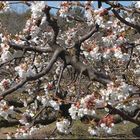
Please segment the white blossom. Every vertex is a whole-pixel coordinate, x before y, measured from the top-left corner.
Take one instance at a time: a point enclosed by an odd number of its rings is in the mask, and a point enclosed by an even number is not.
[[[59,110],[59,105],[56,101],[52,100],[49,101],[49,102],[52,107],[56,110]]]
[[[1,57],[2,62],[6,62],[12,60],[13,58],[13,56],[10,51],[7,50],[6,52],[6,50],[2,52]]]
[[[3,79],[0,83],[0,89],[3,91],[9,88],[11,83],[10,79]]]
[[[45,1],[42,1],[38,2],[40,1],[37,1],[33,2],[31,6],[32,18],[36,18],[34,19],[42,17],[43,15],[44,14],[42,10],[45,8]]]
[[[140,1],[136,1],[135,6],[137,7],[135,8],[140,8]]]
[[[90,135],[95,136],[97,136],[98,132],[97,134],[97,130],[93,129],[90,127],[89,126],[88,131],[90,134]]]
[[[61,121],[57,121],[56,124],[57,130],[62,133],[69,134],[70,132],[70,121],[68,119],[64,119]]]

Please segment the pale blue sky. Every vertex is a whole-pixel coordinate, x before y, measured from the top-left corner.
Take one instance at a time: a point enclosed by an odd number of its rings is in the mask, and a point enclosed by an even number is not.
[[[25,11],[26,11],[27,7],[26,5],[22,4],[17,4],[19,5],[16,4],[11,6],[13,7],[12,8],[13,10],[18,12],[21,13]],[[59,7],[59,5],[61,1],[46,1],[49,6],[52,6]],[[119,1],[120,3],[126,6],[130,5],[132,2],[133,1]],[[54,9],[52,9],[51,12],[55,13],[56,10]],[[94,7],[98,6],[97,5],[97,1],[95,1],[95,3]],[[106,7],[106,4],[103,4],[103,7]]]

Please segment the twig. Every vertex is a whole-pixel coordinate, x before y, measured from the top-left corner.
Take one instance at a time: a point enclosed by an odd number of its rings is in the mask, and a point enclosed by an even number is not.
[[[53,18],[51,18],[50,11],[51,7],[50,6],[46,6],[46,9],[45,7],[44,12],[46,15],[48,23],[48,25],[52,27],[54,34],[52,39],[52,43],[55,44],[56,44],[57,34],[58,36],[59,31],[59,27],[57,23],[57,19]]]
[[[136,119],[138,118],[140,114],[140,109],[134,117],[134,119],[138,120]]]
[[[79,74],[78,87],[78,92],[76,96],[77,96],[75,100],[76,101],[79,99],[81,86],[81,79],[83,71],[81,70],[80,74]]]
[[[129,66],[132,59],[133,53],[133,48],[131,48],[131,51],[129,60],[124,71],[127,69],[128,69]]]
[[[42,106],[42,108],[34,117],[30,126],[29,125],[29,129],[33,126],[36,119],[43,111],[46,107],[45,105],[43,108]]]
[[[52,6],[49,6],[50,8],[57,9],[59,10],[60,8]]]
[[[62,66],[58,80],[56,87],[55,93],[57,93],[59,91],[60,83],[64,69],[65,69],[65,66]]]
[[[14,59],[25,58],[22,56],[20,57],[15,57],[10,60],[7,61],[0,64],[0,68],[1,67],[6,64],[13,61]]]
[[[33,56],[32,64],[31,64],[32,66],[35,60],[36,54],[36,51]]]
[[[54,128],[54,129],[48,137],[48,139],[52,136],[57,129],[57,127]]]
[[[122,23],[126,24],[126,25],[131,27],[135,29],[139,32],[140,32],[140,26],[138,25],[136,25],[127,21],[119,15],[117,11],[114,9],[112,9],[112,11],[118,20],[119,19]]]
[[[110,6],[114,8],[118,8],[122,10],[124,10],[130,12],[136,13],[140,14],[140,10],[136,9],[133,9],[129,7],[129,8],[125,6],[123,6],[123,5],[119,3],[115,4],[111,2],[107,1],[105,1],[105,3],[110,5]]]
[[[113,114],[117,114],[121,116],[124,120],[127,120],[138,125],[140,125],[140,121],[134,119],[130,117],[125,113],[121,111],[120,110],[115,108],[108,104],[106,106],[107,108],[112,110]]]
[[[24,81],[22,81],[18,84],[11,88],[6,91],[3,92],[0,96],[0,100],[1,100],[11,93],[22,87],[24,84],[30,81],[33,81],[38,79],[48,73],[51,69],[53,65],[56,61],[61,53],[62,53],[63,49],[62,48],[58,48],[58,50],[57,48],[53,55],[49,63],[45,69],[41,72],[33,76],[26,77],[26,78],[22,80]]]
[[[26,49],[24,50],[33,52],[44,53],[50,53],[55,51],[51,48],[51,47],[39,49],[41,48],[33,46],[32,47],[30,46],[20,45],[10,42],[9,41],[9,46],[14,49],[17,50],[22,50]]]
[[[9,4],[21,4],[22,3],[23,5],[23,2],[9,2]]]

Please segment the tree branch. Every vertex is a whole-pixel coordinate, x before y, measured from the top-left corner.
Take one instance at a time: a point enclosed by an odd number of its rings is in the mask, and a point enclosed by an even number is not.
[[[49,48],[44,48],[40,49],[39,47],[35,47],[31,46],[33,47],[30,46],[20,45],[10,42],[9,41],[9,46],[14,49],[16,50],[20,50],[31,51],[41,53],[46,53],[53,52],[52,48],[48,47]]]
[[[46,14],[47,20],[49,24],[48,25],[52,27],[54,33],[52,41],[53,44],[56,44],[56,40],[59,32],[59,27],[57,23],[57,19],[53,18],[51,20],[50,11],[51,7],[50,6],[46,6],[44,10],[45,14]]]
[[[65,56],[63,55],[64,56],[60,56],[62,60],[66,62],[66,65],[71,65],[79,74],[82,70],[83,71],[82,74],[83,74],[89,78],[90,80],[94,80],[99,82],[106,86],[106,83],[107,85],[110,81],[111,83],[111,80],[109,76],[100,72],[98,72],[92,68],[86,65],[79,61],[76,61],[78,60],[71,58],[73,57],[68,54],[65,54]]]
[[[110,5],[110,6],[114,8],[118,8],[122,10],[124,10],[129,12],[136,13],[140,14],[140,10],[136,9],[137,8],[133,9],[135,8],[130,8],[129,6],[129,8],[125,6],[123,6],[123,5],[119,3],[115,4],[111,2],[107,1],[105,1],[105,3]]]
[[[79,41],[80,44],[89,38],[95,33],[98,32],[99,28],[99,25],[97,23],[94,28],[87,34],[80,38]]]
[[[121,116],[124,120],[127,120],[134,123],[138,125],[140,125],[140,121],[134,119],[130,117],[129,116],[118,109],[115,108],[108,104],[105,106],[109,109],[113,111],[112,112],[113,114],[117,114]]]
[[[63,49],[60,48],[56,49],[56,50],[53,55],[49,63],[45,69],[41,72],[33,76],[26,77],[25,79],[18,84],[4,92],[0,95],[1,98],[0,99],[1,100],[11,93],[22,87],[23,85],[29,81],[37,80],[38,79],[48,73],[51,69],[53,65],[56,61],[61,53],[62,53]]]
[[[118,19],[123,23],[126,24],[126,25],[131,27],[135,29],[140,33],[140,26],[138,25],[133,24],[127,21],[118,14],[118,12],[114,9],[112,9],[112,11],[117,18]]]

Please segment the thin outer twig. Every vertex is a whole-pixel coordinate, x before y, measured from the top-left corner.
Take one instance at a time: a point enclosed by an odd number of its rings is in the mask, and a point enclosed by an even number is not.
[[[126,66],[125,70],[128,69],[129,66],[132,59],[133,53],[133,48],[131,48],[131,51],[129,60]]]
[[[19,2],[9,2],[9,4],[26,4],[27,6],[31,6],[31,4],[25,1],[26,2],[21,2],[23,1]],[[58,9],[59,11],[60,8],[52,6],[48,6],[54,9]]]
[[[33,66],[34,60],[35,62],[36,53],[35,51],[33,58],[31,66],[32,64]]]
[[[121,4],[120,3],[116,4],[112,3],[113,2],[106,1],[105,3],[110,5],[110,6],[114,8],[118,8],[122,10],[124,10],[130,12],[136,13],[140,14],[140,10],[136,9],[133,9],[129,7],[129,8],[125,6],[124,6]]]
[[[38,79],[48,73],[51,69],[53,65],[57,60],[60,54],[61,52],[62,54],[63,49],[60,49],[59,47],[59,49],[55,51],[49,63],[45,69],[41,72],[33,76],[31,76],[27,77],[18,84],[11,88],[3,92],[0,96],[0,100],[1,100],[11,93],[22,87],[24,84],[30,81],[33,81]]]
[[[137,119],[140,114],[140,109],[134,117],[134,119],[136,119],[137,121]]]
[[[29,125],[29,129],[33,126],[36,119],[43,111],[46,107],[45,105],[43,108],[42,106],[42,108],[34,117],[30,126]]]
[[[125,113],[124,113],[120,110],[115,108],[108,104],[106,106],[107,108],[112,110],[112,112],[119,115],[125,120],[127,120],[138,125],[140,125],[140,121],[134,119]]]
[[[78,72],[77,74],[76,69],[73,76],[71,73],[71,81],[66,85],[68,86],[75,82],[76,82],[76,81],[78,77]]]
[[[55,93],[57,93],[59,89],[60,85],[60,83],[64,69],[65,69],[65,67],[64,65],[61,69],[60,73],[56,87]]]
[[[0,64],[0,68],[1,67],[6,64],[14,60],[14,59],[25,58],[22,56],[20,57],[15,57],[10,60]]]
[[[129,22],[125,20],[125,19],[121,17],[115,9],[112,9],[112,11],[118,20],[119,19],[122,23],[126,24],[126,25],[131,27],[135,29],[139,32],[140,32],[140,26]]]
[[[77,96],[75,100],[77,101],[79,99],[81,86],[81,79],[83,71],[81,71],[79,75],[78,86],[78,91]]]
[[[52,136],[57,129],[57,127],[54,128],[54,129],[48,137],[48,139]]]

